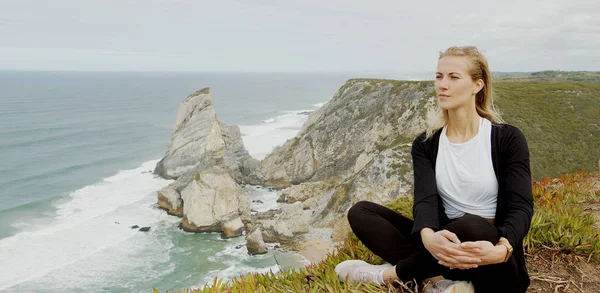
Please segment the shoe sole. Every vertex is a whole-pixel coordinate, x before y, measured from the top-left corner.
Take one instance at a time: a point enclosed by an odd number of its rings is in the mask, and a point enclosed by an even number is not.
[[[472,284],[468,282],[458,282],[460,283],[456,283],[450,287],[448,293],[473,293],[475,292],[474,288]]]

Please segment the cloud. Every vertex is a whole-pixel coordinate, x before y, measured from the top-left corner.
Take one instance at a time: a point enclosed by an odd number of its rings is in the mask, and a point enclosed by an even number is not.
[[[0,69],[20,69],[24,68],[90,70],[171,70],[216,71],[375,71],[420,72],[434,69],[439,51],[453,45],[477,45],[487,54],[493,69],[507,71],[525,71],[562,68],[567,69],[598,70],[600,65],[596,59],[600,52],[600,3],[593,1],[515,1],[491,2],[475,1],[429,2],[371,1],[284,1],[262,0],[255,1],[129,0],[84,1],[62,0],[51,1],[3,1],[0,13]]]

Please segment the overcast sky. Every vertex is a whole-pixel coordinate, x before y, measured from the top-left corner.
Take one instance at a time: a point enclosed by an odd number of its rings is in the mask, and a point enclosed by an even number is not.
[[[51,0],[0,0],[0,69],[19,70],[184,71],[310,72],[315,71],[348,72],[427,72],[435,69],[439,51],[453,45],[476,45],[487,55],[492,71],[583,70],[600,70],[600,0],[585,0],[507,1],[424,1],[288,0],[211,1],[191,0]]]

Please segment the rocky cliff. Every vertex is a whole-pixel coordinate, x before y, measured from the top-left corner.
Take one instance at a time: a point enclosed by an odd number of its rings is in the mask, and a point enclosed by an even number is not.
[[[312,225],[322,227],[343,227],[346,223],[345,214],[352,204],[363,199],[381,203],[401,196],[411,194],[412,178],[412,162],[410,156],[410,149],[414,138],[426,128],[426,115],[435,105],[433,84],[429,82],[406,82],[387,80],[372,80],[354,79],[346,82],[326,105],[312,113],[297,135],[282,146],[277,148],[261,162],[261,172],[264,176],[265,185],[282,188],[280,200],[290,202],[311,200],[316,202],[310,221]]]
[[[290,241],[294,235],[308,232],[308,224],[318,227],[343,227],[347,225],[345,215],[350,206],[357,201],[366,200],[382,203],[403,195],[409,195],[412,184],[410,149],[413,138],[425,129],[425,117],[434,104],[434,90],[431,82],[410,82],[354,79],[346,82],[326,105],[310,114],[307,121],[296,136],[274,150],[261,162],[252,159],[243,146],[238,127],[225,125],[217,120],[210,89],[203,89],[189,96],[181,105],[167,152],[154,171],[165,178],[178,178],[175,182],[159,192],[159,205],[171,214],[183,217],[181,228],[187,231],[225,231],[225,223],[238,215],[243,223],[260,226],[265,241]],[[256,215],[252,220],[248,215],[243,193],[236,185],[246,182],[280,189],[280,201],[284,203],[281,211],[264,215]]]
[[[426,128],[426,116],[435,106],[433,82],[418,82],[370,79],[353,79],[346,82],[326,105],[311,114],[296,136],[275,149],[261,161],[251,158],[243,145],[238,126],[226,126],[217,119],[209,89],[203,89],[189,96],[181,105],[167,153],[157,166],[155,173],[167,178],[178,178],[171,185],[159,192],[158,204],[170,213],[185,218],[182,227],[188,231],[231,230],[240,225],[235,216],[248,227],[259,225],[264,241],[290,241],[296,235],[306,233],[306,223],[316,227],[332,227],[341,232],[347,224],[345,215],[350,206],[357,201],[366,200],[383,203],[400,196],[412,194],[412,169],[410,151],[412,140]],[[522,129],[529,141],[534,179],[559,173],[572,172],[575,165],[589,170],[594,169],[600,153],[597,147],[600,127],[596,111],[600,106],[600,87],[596,84],[544,84],[501,82],[495,86],[497,103],[505,113],[504,120]],[[285,203],[280,210],[249,216],[245,197],[239,185],[246,183],[279,189],[280,202]],[[209,220],[199,220],[193,213],[200,212],[215,215]],[[562,159],[555,153],[569,153],[569,160]],[[210,209],[194,207],[195,204],[214,206]],[[554,123],[560,116],[562,123]]]
[[[182,175],[205,169],[215,165],[225,165],[232,176],[238,181],[261,182],[256,178],[247,175],[254,174],[259,162],[251,157],[245,149],[242,143],[239,126],[227,126],[218,120],[214,107],[212,93],[209,88],[205,88],[190,95],[182,102],[178,111],[173,134],[171,136],[167,152],[157,165],[154,172],[164,178],[171,179],[177,179]]]
[[[154,169],[154,173],[164,178],[177,180],[158,192],[158,204],[170,214],[183,217],[180,228],[192,232],[223,232],[225,237],[239,236],[242,232],[243,222],[250,223],[248,199],[237,184],[244,182],[261,183],[260,179],[254,176],[258,173],[259,161],[252,158],[244,148],[238,126],[227,126],[218,120],[214,108],[212,94],[209,88],[204,88],[187,97],[180,106],[167,152]]]

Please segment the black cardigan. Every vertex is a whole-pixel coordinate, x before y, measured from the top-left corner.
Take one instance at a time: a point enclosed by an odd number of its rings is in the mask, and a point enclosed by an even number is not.
[[[519,281],[524,285],[524,293],[530,282],[525,263],[522,241],[528,233],[533,213],[533,202],[531,186],[531,176],[529,162],[529,152],[526,140],[522,132],[516,127],[506,124],[492,123],[491,142],[492,161],[499,188],[495,218],[495,224],[501,236],[506,238],[514,248],[513,254],[518,268]],[[415,139],[412,146],[412,152],[414,176],[414,203],[413,210],[414,224],[412,232],[414,237],[420,237],[420,231],[424,228],[431,228],[436,231],[449,222],[437,190],[435,175],[435,167],[441,130],[436,131],[430,139],[425,140],[425,132]]]

